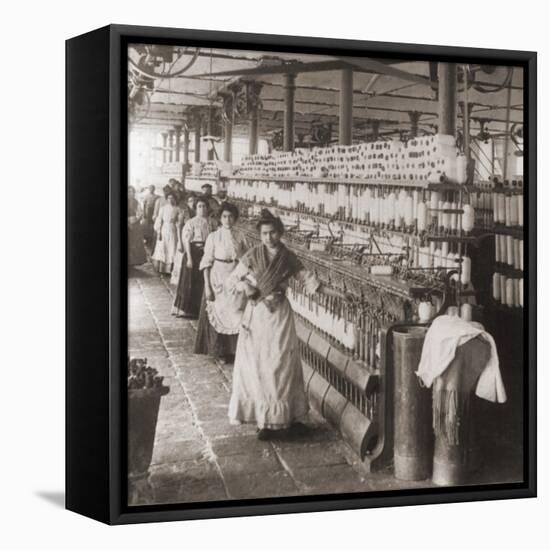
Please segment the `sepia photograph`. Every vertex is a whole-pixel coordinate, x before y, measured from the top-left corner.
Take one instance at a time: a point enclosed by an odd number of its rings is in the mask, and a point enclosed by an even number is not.
[[[127,372],[127,506],[182,504],[321,495],[379,495],[386,492],[523,483],[525,468],[525,420],[527,367],[525,360],[524,217],[525,213],[524,146],[525,75],[522,67],[440,59],[334,55],[254,49],[228,49],[164,42],[128,44],[127,56],[127,190],[128,313]]]

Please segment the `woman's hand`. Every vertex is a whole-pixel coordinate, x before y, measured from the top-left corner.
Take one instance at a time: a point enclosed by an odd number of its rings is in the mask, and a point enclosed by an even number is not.
[[[186,264],[187,268],[191,269],[193,266],[193,262],[191,257],[188,257],[187,260]]]
[[[179,248],[178,246],[178,250],[180,253],[184,253],[184,249],[182,244],[180,242]]]
[[[215,300],[215,296],[212,288],[210,285],[206,285],[204,289],[206,301],[213,301]]]

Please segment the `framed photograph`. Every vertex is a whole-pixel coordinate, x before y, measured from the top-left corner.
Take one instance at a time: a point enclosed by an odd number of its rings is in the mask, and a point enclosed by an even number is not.
[[[111,25],[67,41],[67,509],[111,524],[483,500],[536,496],[536,53],[529,52]]]

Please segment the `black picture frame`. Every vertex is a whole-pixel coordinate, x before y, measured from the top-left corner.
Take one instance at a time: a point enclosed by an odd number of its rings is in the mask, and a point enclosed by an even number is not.
[[[109,524],[116,524],[395,506],[532,497],[536,496],[536,301],[537,56],[535,52],[437,46],[166,28],[111,25],[66,41],[66,338],[66,508]],[[121,193],[126,181],[127,112],[125,51],[129,42],[167,44],[189,44],[220,48],[283,51],[324,54],[337,52],[342,55],[371,55],[404,59],[449,61],[521,66],[525,72],[524,98],[526,146],[524,160],[524,173],[526,180],[525,220],[528,245],[525,250],[527,308],[524,317],[525,382],[524,387],[524,481],[520,483],[440,488],[427,490],[398,490],[379,493],[261,499],[174,505],[128,506],[126,495],[126,386],[124,378],[127,358],[127,278],[126,253],[125,194]]]

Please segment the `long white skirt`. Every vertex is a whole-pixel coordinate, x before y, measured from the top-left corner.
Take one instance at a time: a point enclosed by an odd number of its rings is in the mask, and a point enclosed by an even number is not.
[[[284,429],[305,416],[309,408],[305,390],[299,350],[292,309],[286,297],[273,313],[261,302],[255,305],[249,302],[244,312],[236,350],[233,383],[228,415],[231,423],[254,422],[259,428]]]

